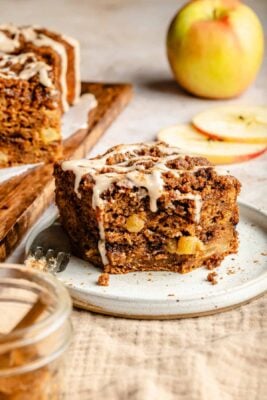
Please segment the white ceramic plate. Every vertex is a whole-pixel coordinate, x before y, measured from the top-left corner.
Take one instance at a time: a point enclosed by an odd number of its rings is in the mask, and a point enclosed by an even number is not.
[[[124,275],[111,275],[109,287],[97,286],[97,280],[101,271],[92,265],[76,257],[72,257],[68,267],[64,272],[57,274],[58,278],[67,286],[76,304],[83,308],[102,313],[131,318],[174,318],[206,315],[225,310],[247,302],[267,291],[267,215],[245,204],[240,204],[240,222],[238,226],[240,238],[240,246],[238,254],[228,256],[223,262],[220,267],[216,269],[218,284],[214,285],[207,281],[208,269],[200,268],[188,274],[183,275],[165,272],[145,272],[131,273]],[[51,215],[49,220],[43,221],[34,228],[29,236],[26,247],[26,252],[36,235],[53,221]]]

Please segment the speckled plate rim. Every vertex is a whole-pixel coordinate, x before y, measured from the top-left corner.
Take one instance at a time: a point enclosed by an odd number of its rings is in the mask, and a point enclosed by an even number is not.
[[[106,316],[110,316],[118,318],[134,319],[143,320],[170,320],[192,318],[203,317],[210,316],[215,314],[227,312],[249,304],[255,300],[257,300],[267,294],[267,290],[262,293],[254,297],[236,304],[225,307],[219,308],[215,308],[212,310],[200,312],[194,312],[192,313],[159,315],[133,314],[129,314],[112,312],[100,307],[81,301],[72,296],[74,307],[84,310],[99,314]]]
[[[134,299],[127,295],[120,293],[117,295],[106,293],[96,293],[94,289],[86,287],[82,288],[73,288],[67,285],[74,302],[77,307],[104,314],[127,318],[150,319],[155,319],[182,318],[213,314],[235,308],[256,298],[264,294],[267,290],[267,267],[265,272],[256,278],[244,283],[239,284],[229,290],[219,290],[215,294],[205,294],[205,298],[200,301],[199,295],[186,298],[185,295],[181,301],[176,302],[171,299],[156,299],[148,300],[141,298]],[[36,234],[52,222],[57,217],[55,212],[42,222],[41,226],[37,225],[30,233],[26,244],[26,253]],[[248,204],[241,202],[239,204],[242,212],[249,212],[264,221],[263,224],[267,227],[267,214]]]

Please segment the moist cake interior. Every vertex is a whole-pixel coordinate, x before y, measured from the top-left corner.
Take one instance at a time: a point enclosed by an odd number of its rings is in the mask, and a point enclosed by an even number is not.
[[[70,236],[77,255],[103,268],[106,273],[124,273],[132,271],[161,270],[180,272],[188,272],[197,267],[205,265],[211,268],[217,266],[226,255],[237,251],[238,241],[236,226],[238,222],[238,209],[236,201],[240,189],[240,185],[236,178],[228,175],[219,175],[206,159],[199,157],[191,157],[180,153],[179,149],[169,147],[162,143],[123,145],[114,147],[103,155],[90,160],[66,161],[55,166],[56,188],[56,200],[60,213],[62,224]]]

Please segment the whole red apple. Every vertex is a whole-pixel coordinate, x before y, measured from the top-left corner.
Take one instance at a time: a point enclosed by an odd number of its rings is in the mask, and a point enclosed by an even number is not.
[[[171,68],[179,85],[191,93],[201,97],[214,98],[230,98],[241,94],[254,80],[262,62],[264,50],[264,38],[262,26],[256,14],[247,6],[237,0],[194,0],[185,5],[176,15],[170,25],[167,36],[167,53]]]

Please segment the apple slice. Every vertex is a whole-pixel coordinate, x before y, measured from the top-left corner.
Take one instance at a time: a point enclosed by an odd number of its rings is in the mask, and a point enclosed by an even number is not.
[[[194,117],[192,121],[194,126],[202,133],[219,140],[250,143],[263,143],[267,144],[267,107],[261,106],[244,106],[240,105],[238,106],[235,105],[231,106],[220,107],[202,112]]]
[[[197,155],[205,157],[214,164],[227,164],[245,161],[264,153],[267,148],[265,144],[255,144],[239,143],[219,141],[211,139],[206,136],[199,133],[193,126],[185,124],[186,125],[177,125],[164,129],[158,133],[158,139],[165,142],[171,146],[175,146],[181,149],[181,152],[193,155]]]

